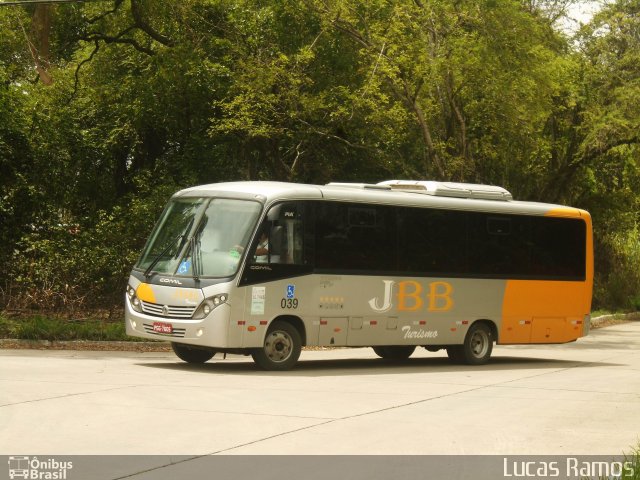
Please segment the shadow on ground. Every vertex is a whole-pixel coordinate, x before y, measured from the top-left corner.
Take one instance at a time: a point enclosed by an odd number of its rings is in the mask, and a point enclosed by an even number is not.
[[[377,358],[301,360],[292,371],[280,372],[261,371],[253,362],[241,361],[237,357],[224,360],[216,357],[205,364],[195,365],[178,361],[165,363],[151,362],[138,362],[136,365],[153,369],[159,369],[217,374],[236,374],[258,376],[316,377],[321,376],[401,374],[445,373],[464,372],[470,374],[494,371],[517,370],[582,368],[609,366],[617,366],[618,364],[602,362],[586,362],[565,360],[501,356],[492,358],[489,364],[480,366],[452,365],[447,358],[413,358],[400,362],[393,362]]]

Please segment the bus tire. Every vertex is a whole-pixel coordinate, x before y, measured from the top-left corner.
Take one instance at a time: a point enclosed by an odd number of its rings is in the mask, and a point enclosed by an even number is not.
[[[189,346],[189,345],[172,342],[171,345],[174,352],[181,360],[191,364],[203,364],[212,358],[217,352],[213,349],[205,349]]]
[[[447,353],[452,362],[457,363],[462,363],[470,365],[479,365],[486,364],[491,356],[494,340],[492,330],[486,323],[480,322],[475,322],[469,329],[465,337],[463,345],[453,346],[447,348]]]
[[[282,371],[289,370],[294,367],[297,362],[301,352],[302,344],[300,334],[296,328],[286,321],[276,320],[271,325],[265,337],[264,343],[262,348],[257,348],[252,350],[251,354],[254,361],[259,367],[265,370],[276,371]]]
[[[407,345],[409,346],[378,346],[372,347],[375,353],[380,357],[386,360],[400,361],[408,359],[412,355],[415,350],[415,346]]]

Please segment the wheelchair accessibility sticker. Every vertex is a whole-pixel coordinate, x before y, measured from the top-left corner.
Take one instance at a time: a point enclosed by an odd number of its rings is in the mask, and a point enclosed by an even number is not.
[[[286,298],[289,299],[293,299],[295,296],[295,286],[291,284],[288,284],[286,290]]]

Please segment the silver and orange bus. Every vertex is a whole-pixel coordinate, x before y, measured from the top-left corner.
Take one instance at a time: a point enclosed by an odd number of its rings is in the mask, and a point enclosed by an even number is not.
[[[383,359],[400,360],[408,358],[418,346],[433,352],[443,348],[455,363],[484,364],[489,360],[494,344],[536,344],[567,343],[589,333],[593,276],[592,218],[586,211],[570,207],[513,200],[510,192],[496,186],[425,181],[392,180],[375,184],[330,184],[323,186],[270,182],[239,182],[204,185],[176,192],[168,203],[131,274],[126,291],[126,327],[128,335],[170,341],[177,356],[188,363],[205,363],[217,353],[249,354],[261,368],[281,371],[295,366],[303,346],[370,347]]]

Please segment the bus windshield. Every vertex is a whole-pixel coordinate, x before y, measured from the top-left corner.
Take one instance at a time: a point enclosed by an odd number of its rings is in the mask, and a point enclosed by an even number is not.
[[[246,248],[254,229],[262,206],[254,201],[215,198],[208,201],[202,198],[180,198],[171,201],[159,221],[136,267],[167,275],[218,277],[231,276],[237,272],[240,255]]]

